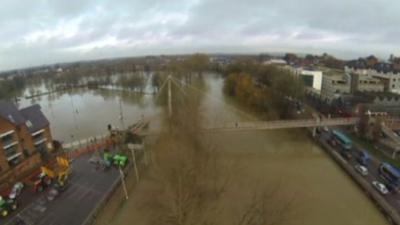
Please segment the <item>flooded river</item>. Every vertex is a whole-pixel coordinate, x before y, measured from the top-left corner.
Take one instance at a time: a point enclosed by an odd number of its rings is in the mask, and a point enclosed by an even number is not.
[[[279,183],[285,191],[293,196],[295,200],[294,215],[286,224],[318,225],[322,224],[335,225],[342,224],[347,225],[382,225],[388,223],[378,210],[344,172],[331,160],[327,154],[310,140],[304,130],[295,129],[293,130],[283,130],[221,133],[210,136],[214,143],[224,154],[228,158],[240,158],[241,180],[242,185],[254,186],[275,183]],[[108,123],[123,127],[120,120],[120,99],[126,124],[132,123],[143,115],[156,114],[161,111],[155,104],[151,95],[140,97],[138,95],[106,90],[96,91],[82,89],[74,92],[47,96],[43,96],[35,102],[40,104],[50,121],[55,138],[66,141],[76,138],[82,138],[104,133]],[[206,81],[207,92],[209,96],[204,98],[203,108],[205,120],[209,123],[256,120],[256,117],[244,112],[237,107],[232,107],[232,101],[223,96],[222,91],[223,80],[215,76],[207,76]],[[131,202],[126,202],[115,219],[115,224],[132,224],[135,214]],[[31,100],[22,100],[21,106],[32,104]]]
[[[225,157],[230,157],[234,159],[240,159],[238,166],[242,168],[242,179],[243,186],[257,186],[279,184],[285,192],[292,196],[294,200],[292,218],[286,224],[304,224],[311,225],[324,224],[375,225],[388,223],[379,211],[355,184],[327,154],[318,146],[314,144],[303,129],[284,129],[280,130],[274,130],[243,132],[234,132],[213,134],[213,139],[218,147],[224,153]],[[232,102],[222,94],[221,87],[223,83],[223,79],[214,79],[208,82],[209,92],[212,97],[205,98],[205,105],[206,117],[209,123],[216,123],[221,120],[225,122],[255,120],[254,116],[248,114],[237,108],[232,108],[226,104]],[[224,99],[223,102],[215,99]]]

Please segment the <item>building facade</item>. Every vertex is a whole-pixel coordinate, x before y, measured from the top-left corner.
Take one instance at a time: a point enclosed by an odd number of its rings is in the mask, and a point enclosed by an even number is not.
[[[384,91],[387,91],[395,93],[400,93],[400,73],[395,72],[391,71],[380,71],[373,69],[362,69],[345,66],[345,72],[350,74],[351,73],[357,74],[361,76],[368,76],[374,78],[379,79],[384,86]]]
[[[359,92],[383,92],[385,89],[384,83],[379,79],[366,75],[361,75],[353,73],[349,74],[346,75],[350,78],[351,87],[351,92],[353,93],[358,91]]]
[[[348,79],[346,79],[346,77],[342,75],[324,75],[322,79],[321,94],[321,98],[328,102],[333,102],[331,101],[337,98],[342,94],[349,94],[351,91],[350,83]]]
[[[304,82],[305,86],[312,88],[318,91],[321,91],[322,86],[322,82],[323,72],[319,70],[307,69],[300,67],[287,66],[283,68],[285,68],[292,72],[294,74],[298,77]]]
[[[37,168],[53,149],[53,141],[49,126],[49,122],[41,111],[40,105],[35,105],[22,109],[18,109],[14,104],[10,103],[0,102],[0,184],[14,181],[25,175],[32,169]]]

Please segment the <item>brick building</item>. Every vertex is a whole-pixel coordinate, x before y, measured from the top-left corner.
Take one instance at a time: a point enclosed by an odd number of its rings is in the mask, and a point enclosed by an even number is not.
[[[47,156],[49,152],[53,150],[53,142],[48,121],[42,112],[39,105],[33,105],[19,110],[13,103],[0,102],[0,186],[5,185],[9,182],[13,182],[28,173],[33,169],[38,167]]]

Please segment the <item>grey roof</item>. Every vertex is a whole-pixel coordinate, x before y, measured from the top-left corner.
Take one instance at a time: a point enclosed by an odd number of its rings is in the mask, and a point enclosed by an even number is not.
[[[22,116],[18,109],[13,103],[5,102],[0,102],[0,116],[14,124],[19,125],[25,123],[26,119]]]
[[[31,122],[32,126],[28,126],[28,128],[30,132],[34,132],[44,128],[49,125],[49,122],[43,113],[42,113],[40,105],[36,104],[20,110],[20,112],[27,122],[28,120]]]
[[[14,124],[19,125],[23,124],[27,125],[28,129],[31,133],[39,130],[49,125],[49,122],[41,110],[41,107],[37,104],[19,110],[13,103],[5,102],[0,102],[0,116]]]

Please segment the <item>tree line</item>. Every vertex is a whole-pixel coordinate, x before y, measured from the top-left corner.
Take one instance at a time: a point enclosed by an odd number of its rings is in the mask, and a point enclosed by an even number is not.
[[[295,76],[288,70],[274,66],[258,64],[251,62],[237,62],[227,67],[224,73],[225,77],[224,90],[226,94],[235,98],[240,102],[249,107],[262,113],[267,117],[272,119],[283,118],[287,118],[291,116],[292,110],[295,103],[303,100],[305,92],[303,82]]]

